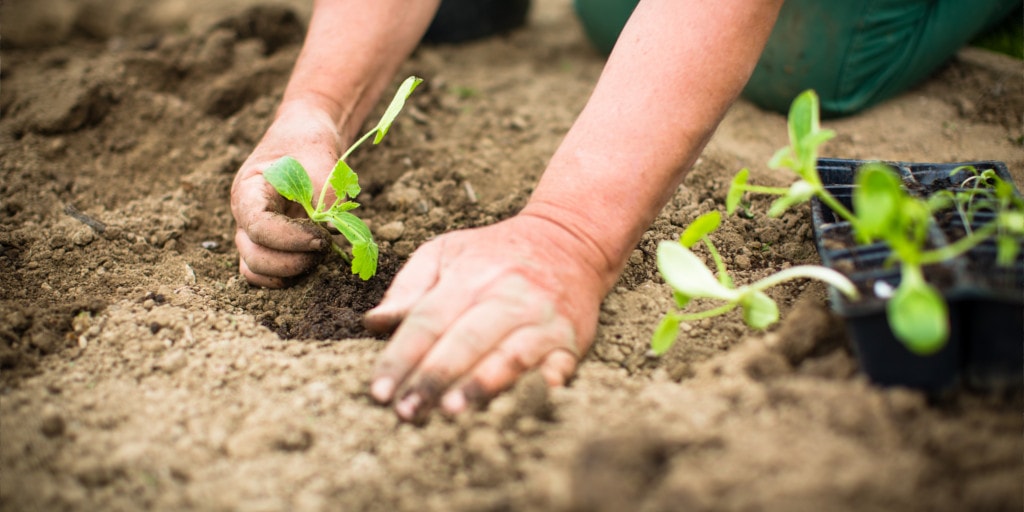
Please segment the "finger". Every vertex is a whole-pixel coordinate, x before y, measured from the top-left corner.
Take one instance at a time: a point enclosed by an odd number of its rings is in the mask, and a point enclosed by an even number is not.
[[[468,290],[463,276],[457,276],[450,279],[442,280],[425,294],[408,310],[381,356],[372,378],[371,396],[381,403],[389,402],[394,397],[394,393],[446,330],[477,301],[478,295]],[[492,279],[487,276],[478,276],[481,280],[474,284],[474,289],[486,289]]]
[[[321,252],[288,252],[273,250],[267,247],[257,244],[250,240],[245,232],[237,229],[236,233],[235,242],[245,266],[254,274],[278,278],[285,278],[298,276],[308,271],[318,263],[325,254]]]
[[[429,410],[440,401],[441,396],[450,385],[470,371],[485,355],[519,328],[551,322],[555,315],[554,307],[543,303],[526,299],[528,287],[525,280],[518,278],[504,281],[491,289],[496,291],[489,297],[483,297],[452,324],[429,350],[408,380],[407,389],[395,409],[404,420],[412,420],[420,409]]]
[[[294,219],[280,213],[268,211],[252,212],[245,220],[241,227],[253,243],[278,251],[295,253],[300,252],[318,252],[330,247],[330,235],[326,230],[307,220]]]
[[[380,304],[366,313],[364,317],[364,326],[373,333],[390,333],[395,329],[408,312],[437,282],[440,270],[440,256],[443,240],[423,245],[412,256],[408,262],[396,275]]]
[[[243,258],[239,258],[239,267],[240,273],[251,285],[269,288],[283,288],[289,286],[290,281],[286,279],[262,275],[252,272],[248,267]]]
[[[566,320],[559,318],[547,325],[531,326],[518,330],[496,349],[485,357],[459,387],[448,392],[441,400],[441,407],[446,413],[456,414],[466,409],[469,405],[485,403],[502,391],[510,387],[523,373],[539,366],[539,370],[549,385],[561,385],[573,373],[578,357],[573,330]]]

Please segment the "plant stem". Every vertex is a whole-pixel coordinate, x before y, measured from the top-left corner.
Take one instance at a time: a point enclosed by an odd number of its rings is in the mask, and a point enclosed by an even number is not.
[[[701,320],[703,319],[721,315],[737,307],[737,303],[729,303],[712,309],[694,313],[679,313],[677,316],[681,322],[687,322]]]
[[[332,250],[348,263],[351,264],[351,259],[340,246],[332,241],[331,246]]]
[[[918,260],[921,265],[937,263],[956,257],[975,247],[981,243],[996,232],[997,228],[997,222],[993,221],[974,231],[969,235],[961,238],[946,246],[938,249],[922,252]]]
[[[731,278],[728,274],[727,269],[722,258],[714,245],[706,235],[703,239],[716,265],[716,269],[718,270],[718,278],[719,282],[726,286],[731,287]]]
[[[817,190],[817,195],[822,202],[836,213],[841,218],[851,223],[855,231],[857,231],[858,220],[849,209],[848,209],[833,196],[822,187]]]
[[[750,192],[777,195],[783,195],[787,194],[789,189],[784,187],[773,187],[754,185],[743,185],[743,189]]]
[[[786,269],[768,276],[750,285],[749,288],[753,290],[762,291],[790,280],[802,278],[821,280],[833,286],[852,299],[856,299],[859,295],[853,283],[839,272],[823,267],[811,265],[801,265]]]

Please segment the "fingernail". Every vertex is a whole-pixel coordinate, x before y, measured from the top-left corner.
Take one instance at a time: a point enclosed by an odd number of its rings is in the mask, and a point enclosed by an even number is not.
[[[467,402],[465,395],[461,390],[453,390],[444,395],[442,399],[442,407],[448,414],[458,414],[465,410]]]
[[[404,420],[410,421],[415,417],[417,408],[421,405],[422,400],[419,394],[414,392],[410,392],[394,407],[398,415]]]
[[[317,251],[322,250],[325,246],[325,240],[318,238],[314,238],[310,243],[310,250]]]
[[[373,398],[380,403],[385,403],[391,400],[394,391],[395,385],[393,380],[389,378],[380,378],[372,383],[370,393]]]

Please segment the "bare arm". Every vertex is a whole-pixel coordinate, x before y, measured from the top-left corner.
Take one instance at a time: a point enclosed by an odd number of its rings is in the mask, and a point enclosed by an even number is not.
[[[750,76],[773,25],[783,0],[649,0],[641,1],[621,35],[590,100],[550,162],[524,213],[555,221],[591,247],[596,259],[592,264],[608,279],[615,279],[638,240],[673,193]]]
[[[524,372],[537,367],[551,386],[563,383],[574,370],[578,358],[593,342],[600,303],[611,287],[640,236],[673,193],[749,77],[770,32],[782,0],[642,0],[626,26],[590,100],[553,157],[522,214],[487,228],[447,234],[421,247],[393,283],[382,304],[367,315],[367,324],[380,330],[399,325],[376,370],[370,394],[383,403],[394,399],[396,411],[403,419],[414,419],[437,404],[453,414],[475,401],[487,399],[508,386]]]
[[[316,0],[307,36],[282,100],[282,109],[295,102],[312,102],[331,114],[337,123],[345,140],[353,139],[362,122],[398,69],[421,39],[437,9],[441,0],[377,0],[369,2],[356,0]]]

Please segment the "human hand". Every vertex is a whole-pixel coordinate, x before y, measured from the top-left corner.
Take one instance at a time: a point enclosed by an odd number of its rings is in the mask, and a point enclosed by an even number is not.
[[[373,331],[388,332],[398,327],[378,363],[369,392],[380,403],[392,402],[401,420],[418,420],[438,404],[446,413],[455,414],[476,403],[484,402],[509,386],[524,372],[537,368],[551,387],[561,385],[570,377],[580,356],[588,349],[594,337],[599,306],[613,279],[586,257],[587,245],[559,224],[543,218],[523,214],[491,226],[445,234],[419,248],[395,279],[380,305],[366,314],[365,325]]]
[[[326,111],[310,104],[294,102],[281,107],[277,117],[261,141],[236,174],[231,191],[231,209],[237,225],[235,239],[240,256],[239,271],[251,284],[274,288],[288,286],[290,279],[307,271],[317,264],[331,247],[330,232],[308,220],[301,206],[280,196],[263,177],[263,170],[282,156],[292,155],[310,172],[315,192],[319,191],[336,162],[341,142],[337,127]]]

